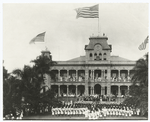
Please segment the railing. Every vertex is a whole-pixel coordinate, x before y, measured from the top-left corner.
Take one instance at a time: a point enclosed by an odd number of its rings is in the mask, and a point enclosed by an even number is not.
[[[120,78],[114,77],[116,78],[111,78],[111,82],[131,82],[131,78],[130,77],[126,78]]]
[[[89,78],[89,82],[107,82],[109,80],[107,78],[103,78],[93,79]]]
[[[66,79],[62,80],[58,79],[56,80],[51,80],[51,82],[71,82],[69,83],[81,82],[82,83],[86,81],[84,79],[80,80],[78,79],[72,80],[68,79],[64,80]]]

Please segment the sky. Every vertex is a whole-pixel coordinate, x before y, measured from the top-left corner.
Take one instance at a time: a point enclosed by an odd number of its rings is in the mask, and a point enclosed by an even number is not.
[[[93,35],[98,36],[98,20],[99,22],[100,36],[104,33],[107,35],[108,39],[107,43],[112,45],[112,50],[111,55],[119,56],[127,59],[136,61],[148,52],[148,44],[146,50],[140,51],[138,48],[139,46],[149,34],[149,7],[148,3],[101,3],[95,2],[97,3],[4,3],[3,6],[3,45],[3,58],[4,62],[3,64],[8,71],[9,72],[17,68],[22,69],[24,65],[33,65],[29,62],[34,59],[41,54],[41,52],[46,46],[51,53],[54,61],[63,61],[85,55],[84,46],[89,44],[89,37]],[[76,13],[75,9],[81,7],[89,7],[94,5],[99,3],[99,19],[95,18],[80,18],[76,19]],[[34,38],[37,35],[42,32],[46,32],[45,37],[45,43],[35,44],[29,44],[30,40]]]

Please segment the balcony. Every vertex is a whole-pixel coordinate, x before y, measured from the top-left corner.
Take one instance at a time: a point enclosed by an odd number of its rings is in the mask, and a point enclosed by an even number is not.
[[[62,83],[63,82],[72,83],[76,83],[76,82],[80,83],[84,83],[85,81],[85,79],[81,77],[78,77],[78,79],[75,77],[72,78],[68,77],[69,78],[65,77],[59,77],[61,78],[56,78],[56,80],[53,80],[52,78],[51,82],[53,83],[56,82],[54,83],[58,82]]]
[[[106,78],[102,78],[101,77],[93,79],[89,78],[89,82],[107,82],[109,80]]]
[[[129,77],[119,77],[121,78],[117,77],[112,77],[111,80],[111,82],[131,82],[131,78]]]

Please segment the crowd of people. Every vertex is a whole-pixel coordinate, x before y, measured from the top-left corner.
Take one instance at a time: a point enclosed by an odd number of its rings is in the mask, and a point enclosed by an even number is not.
[[[58,74],[55,76],[57,80],[58,78],[60,81],[64,81],[69,82],[67,81],[72,82],[77,82],[75,81],[81,82],[85,80],[85,74],[83,73],[78,74],[78,77],[75,73],[71,74],[70,73],[67,77],[67,73],[65,73],[59,76],[58,75]],[[113,73],[111,77],[112,82],[127,82],[128,81],[129,82],[130,81],[132,76],[128,76],[124,74],[120,74],[122,75],[120,77],[116,76],[118,75]],[[97,81],[102,81],[103,79],[107,79],[107,75],[106,74],[103,76],[99,75],[101,74],[96,73],[95,76],[91,76],[93,75],[89,74],[89,80],[96,82]],[[94,80],[91,80],[92,79]]]
[[[113,76],[112,78],[111,76],[111,81],[114,82],[130,82],[131,81],[131,77],[129,76],[120,76],[122,77]]]
[[[81,103],[70,103],[64,104],[60,107],[56,107],[52,108],[52,115],[55,116],[84,116],[86,120],[87,119],[100,119],[108,117],[125,117],[123,118],[129,117],[135,115],[139,116],[140,114],[140,109],[136,108],[133,106],[129,106],[121,104],[99,104],[92,102],[94,103],[87,103],[89,104]]]
[[[77,79],[76,75],[77,74],[72,74],[68,76],[66,75],[68,74],[65,74],[61,75],[59,79],[61,80],[59,81],[64,81],[68,82],[66,81],[72,82],[76,82],[77,80],[78,79],[79,82],[84,81],[85,77],[84,73],[81,73],[81,75],[80,73]]]

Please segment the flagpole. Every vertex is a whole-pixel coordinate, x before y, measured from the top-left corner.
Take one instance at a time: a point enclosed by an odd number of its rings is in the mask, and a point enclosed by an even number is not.
[[[99,16],[100,18],[99,13],[99,3],[98,6],[98,37],[100,35],[100,31],[99,24]]]

